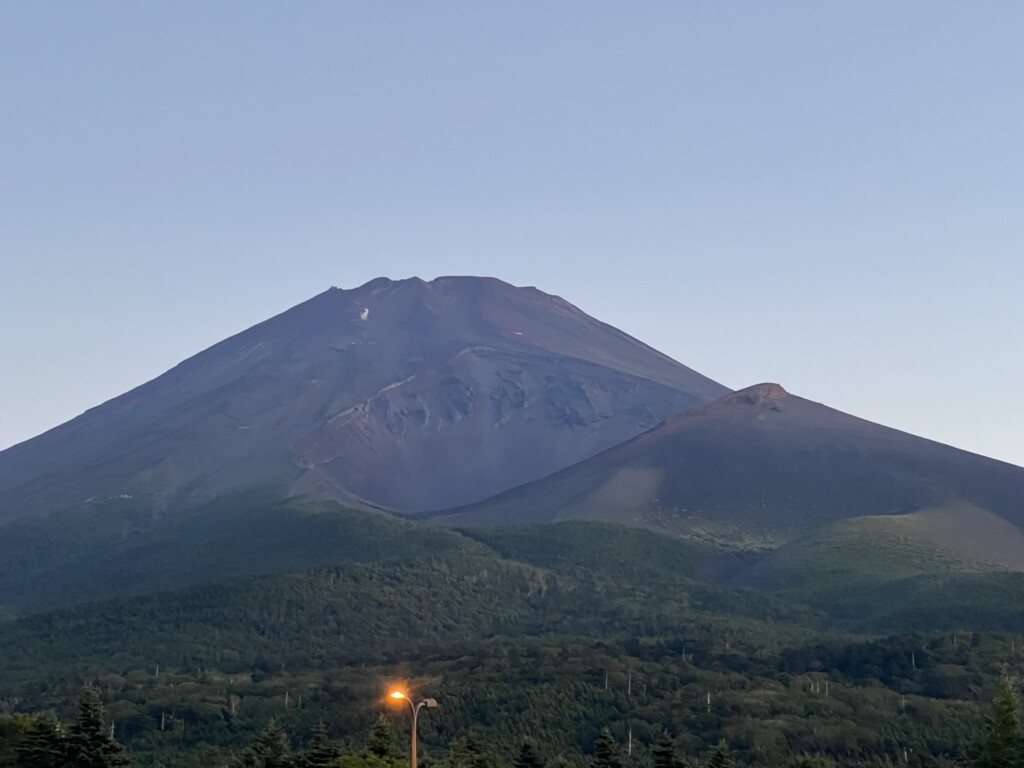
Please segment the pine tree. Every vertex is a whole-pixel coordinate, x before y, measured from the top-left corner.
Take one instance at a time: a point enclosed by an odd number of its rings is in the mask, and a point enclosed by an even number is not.
[[[619,749],[610,732],[606,727],[601,732],[597,740],[595,748],[595,753],[592,764],[594,768],[623,768],[623,763]]]
[[[292,768],[294,764],[290,754],[289,740],[287,735],[277,722],[275,718],[271,718],[242,755],[242,764],[248,768]]]
[[[533,743],[529,739],[524,739],[521,745],[519,753],[514,762],[514,768],[545,768],[545,762],[537,752]]]
[[[677,768],[678,764],[675,741],[665,732],[653,750],[654,768]]]
[[[340,752],[339,748],[330,740],[324,721],[321,719],[315,729],[308,749],[297,762],[298,768],[327,768],[333,765]]]
[[[1024,763],[1024,737],[1021,732],[1019,705],[1017,697],[1008,679],[1004,678],[999,692],[993,701],[992,712],[985,724],[984,733],[972,756],[972,764],[977,768],[1020,768]]]
[[[456,739],[451,742],[448,754],[442,764],[446,768],[498,768],[500,763],[497,757],[491,753],[485,751],[472,735],[468,735]]]
[[[727,742],[723,738],[718,744],[708,760],[707,768],[735,768],[736,764],[730,754]]]
[[[16,747],[17,764],[18,768],[62,768],[68,764],[67,745],[64,732],[60,723],[52,714],[47,713],[38,717],[33,726],[19,741]]]
[[[79,716],[76,722],[70,729],[66,742],[68,760],[77,768],[119,768],[130,764],[122,746],[113,739],[104,721],[104,713],[98,692],[93,686],[86,686],[78,702]]]
[[[380,713],[377,720],[372,727],[367,745],[367,752],[379,757],[400,757],[401,753],[395,742],[390,723],[384,714]]]

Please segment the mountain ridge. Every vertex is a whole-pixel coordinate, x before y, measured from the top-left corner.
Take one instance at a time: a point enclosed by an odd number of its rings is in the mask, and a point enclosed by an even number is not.
[[[1024,522],[1024,469],[869,422],[790,394],[779,384],[765,383],[742,389],[670,417],[648,431],[551,476],[511,490],[478,504],[435,513],[433,521],[458,526],[486,525],[578,519],[614,520],[724,540],[726,527],[739,528],[750,536],[732,536],[731,544],[745,547],[758,538],[770,549],[832,521],[872,514],[890,514],[940,506],[955,499],[972,502],[1020,528]]]

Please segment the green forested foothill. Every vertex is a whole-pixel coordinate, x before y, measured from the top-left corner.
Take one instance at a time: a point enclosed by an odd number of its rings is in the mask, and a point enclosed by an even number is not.
[[[380,562],[467,549],[468,539],[446,529],[426,527],[388,514],[370,514],[349,510],[332,503],[312,503],[283,499],[281,491],[257,490],[221,497],[204,505],[167,516],[155,515],[146,498],[120,498],[88,503],[79,510],[5,524],[0,541],[0,608],[26,613],[110,597],[142,594],[214,582],[245,575],[294,571],[341,562]]]
[[[710,586],[694,579],[708,553],[705,546],[618,526],[587,523],[455,533],[380,516],[344,513],[356,522],[345,542],[339,517],[294,507],[292,522],[306,535],[338,532],[336,561],[309,570],[233,578],[150,594],[117,597],[23,617],[0,626],[0,711],[6,714],[0,733],[8,746],[24,734],[24,714],[50,711],[72,723],[82,686],[94,685],[104,700],[115,735],[139,766],[259,765],[307,754],[317,742],[320,762],[335,743],[347,768],[389,768],[387,755],[361,754],[382,711],[403,750],[408,742],[408,711],[389,707],[382,698],[389,684],[399,680],[440,705],[422,713],[419,727],[424,767],[507,765],[525,759],[524,738],[547,763],[587,764],[605,728],[628,766],[643,768],[667,759],[669,743],[686,765],[715,760],[748,765],[927,765],[967,759],[1003,677],[1021,674],[1023,638],[964,629],[879,636],[843,635],[825,609],[769,593]],[[183,569],[196,557],[200,572],[213,572],[206,555],[175,548]],[[135,554],[147,579],[158,571]],[[896,611],[896,600],[875,610]],[[237,541],[227,555],[241,557]],[[925,618],[926,604],[913,606]]]

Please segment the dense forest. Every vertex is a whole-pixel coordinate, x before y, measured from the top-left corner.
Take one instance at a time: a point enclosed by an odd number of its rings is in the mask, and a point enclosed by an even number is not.
[[[483,695],[452,700],[469,720],[463,722],[431,709],[425,727],[434,748],[420,753],[421,765],[442,768],[537,768],[582,765],[598,768],[694,768],[698,766],[787,765],[820,768],[837,765],[936,766],[967,763],[982,768],[1009,768],[1024,763],[1024,743],[1015,681],[1002,673],[987,718],[974,724],[949,722],[959,716],[978,714],[970,707],[927,708],[924,695],[899,695],[897,716],[885,717],[886,697],[872,697],[853,682],[864,674],[895,675],[894,680],[912,680],[918,651],[912,646],[909,670],[897,661],[901,650],[895,640],[888,643],[813,648],[810,655],[786,657],[785,663],[799,670],[811,656],[845,666],[848,675],[810,675],[802,710],[796,707],[785,718],[784,698],[769,686],[743,691],[738,686],[715,703],[709,694],[706,718],[687,708],[685,718],[695,730],[683,733],[671,729],[685,725],[674,708],[659,707],[639,675],[628,674],[626,696],[612,688],[609,672],[603,696],[578,689],[560,697],[551,694],[551,685],[525,685],[515,703],[536,719],[514,722],[496,730],[494,702],[517,691],[491,680],[483,684]],[[121,729],[138,751],[131,756],[116,737],[117,719],[109,728],[97,688],[88,684],[78,699],[77,716],[64,727],[52,712],[0,716],[0,765],[27,768],[115,767],[136,764],[258,767],[263,768],[398,768],[408,762],[409,718],[403,701],[390,714],[378,695],[376,719],[360,730],[331,728],[327,717],[309,718],[312,709],[330,710],[327,697],[318,701],[323,707],[289,701],[288,689],[277,714],[266,714],[261,726],[242,739],[204,739],[197,712],[186,707],[161,711],[159,728]],[[591,717],[590,709],[627,726],[619,738],[611,727],[599,727],[581,753],[563,739]],[[238,720],[242,696],[232,695],[225,706]],[[772,706],[776,717],[753,727],[752,721]],[[944,738],[962,739],[957,752],[943,750]],[[984,642],[972,636],[967,647],[984,656]],[[807,720],[803,729],[795,727],[795,717]],[[773,736],[771,726],[784,726]],[[500,668],[491,658],[487,667]],[[541,659],[517,658],[518,663]]]
[[[524,742],[535,759],[549,764],[614,766],[617,754],[626,765],[647,768],[670,752],[681,765],[893,765],[953,764],[969,760],[1003,681],[1021,677],[1024,640],[1014,632],[978,631],[967,614],[962,628],[947,630],[957,606],[914,606],[936,629],[855,635],[832,615],[783,595],[709,585],[695,579],[700,546],[620,525],[576,524],[431,534],[442,545],[426,552],[402,523],[388,548],[379,544],[375,553],[350,541],[364,556],[306,570],[229,579],[150,594],[117,597],[24,616],[0,624],[0,701],[5,765],[18,764],[17,744],[44,723],[77,723],[83,689],[105,703],[102,732],[123,746],[136,766],[291,765],[328,744],[341,765],[387,768],[388,755],[371,751],[386,729],[407,756],[409,712],[389,706],[384,693],[397,682],[440,705],[422,713],[419,730],[422,763],[452,766],[523,765]]]

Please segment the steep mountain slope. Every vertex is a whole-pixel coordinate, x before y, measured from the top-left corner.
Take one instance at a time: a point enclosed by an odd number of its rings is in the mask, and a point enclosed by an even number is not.
[[[737,392],[671,418],[647,433],[559,473],[472,506],[442,514],[436,519],[451,525],[501,524],[587,518],[659,527],[705,537],[736,546],[770,548],[839,520],[867,515],[895,515],[962,502],[973,504],[975,525],[956,527],[929,517],[918,525],[959,538],[961,548],[968,537],[1005,536],[989,530],[994,525],[1024,526],[1024,469],[873,424],[787,393],[777,384],[763,384]],[[971,561],[984,559],[985,544],[981,542]]]
[[[467,277],[393,281],[381,278],[353,290],[333,289],[199,353],[159,377],[40,436],[0,453],[0,523],[116,497],[145,498],[156,511],[172,510],[255,485],[352,503],[406,510],[438,508],[478,500],[572,464],[639,433],[669,415],[723,394],[727,389],[595,319],[560,298],[493,279]]]

